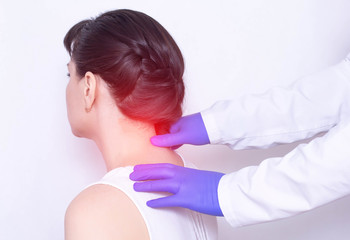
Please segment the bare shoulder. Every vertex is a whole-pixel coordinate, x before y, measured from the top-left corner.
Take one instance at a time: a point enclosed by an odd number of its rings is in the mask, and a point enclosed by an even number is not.
[[[89,187],[80,193],[70,204],[66,212],[65,221],[65,240],[77,240],[82,239],[86,240],[93,239],[149,239],[149,236],[147,228],[142,216],[135,205],[126,194],[120,190],[108,185],[98,184]]]

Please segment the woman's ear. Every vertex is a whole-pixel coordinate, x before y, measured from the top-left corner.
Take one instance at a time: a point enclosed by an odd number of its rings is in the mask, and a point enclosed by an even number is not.
[[[85,76],[84,77],[84,96],[85,108],[86,112],[90,112],[92,108],[95,101],[96,95],[96,90],[97,92],[96,85],[96,76],[91,72],[86,72]]]

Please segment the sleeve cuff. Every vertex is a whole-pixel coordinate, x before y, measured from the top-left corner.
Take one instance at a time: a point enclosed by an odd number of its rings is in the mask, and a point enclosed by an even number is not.
[[[228,175],[224,175],[220,180],[218,187],[218,198],[220,207],[225,219],[232,227],[236,228],[242,226],[237,220],[233,213],[233,209],[231,209],[234,204],[234,203],[229,200],[232,199],[228,196],[226,196],[230,193],[228,193],[227,184],[230,184],[229,177]],[[231,173],[230,175],[234,174],[235,173]]]
[[[208,109],[201,112],[200,112],[209,138],[211,144],[216,144],[220,143],[221,136],[220,135],[220,131],[216,123],[215,119],[214,114],[212,114],[210,109]]]

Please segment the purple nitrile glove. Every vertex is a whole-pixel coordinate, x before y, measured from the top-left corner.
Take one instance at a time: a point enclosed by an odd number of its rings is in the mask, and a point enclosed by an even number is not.
[[[200,113],[194,113],[196,114],[189,115],[181,118],[171,126],[169,134],[155,136],[151,138],[151,143],[156,146],[161,147],[170,147],[177,148],[184,144],[202,145],[210,143],[210,141],[203,121],[202,117]]]
[[[199,170],[190,168],[182,167],[176,165],[165,163],[161,163],[157,164],[152,164],[136,165],[133,172],[130,175],[130,179],[136,181],[146,181],[134,183],[134,190],[140,192],[169,192],[174,195],[148,201],[147,205],[154,208],[165,207],[182,207],[203,213],[218,216],[223,216],[222,212],[219,205],[218,196],[218,185],[223,173]]]

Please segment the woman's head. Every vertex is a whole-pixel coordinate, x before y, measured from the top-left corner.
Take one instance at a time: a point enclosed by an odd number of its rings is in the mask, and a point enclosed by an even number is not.
[[[184,64],[181,52],[170,34],[155,20],[143,13],[130,10],[115,10],[103,14],[94,19],[81,21],[72,27],[65,36],[64,44],[74,63],[76,75],[82,78],[88,72],[100,76],[105,82],[119,109],[128,118],[149,123],[155,126],[157,133],[166,133],[170,125],[182,115],[182,103],[184,96],[184,85],[183,80]]]

